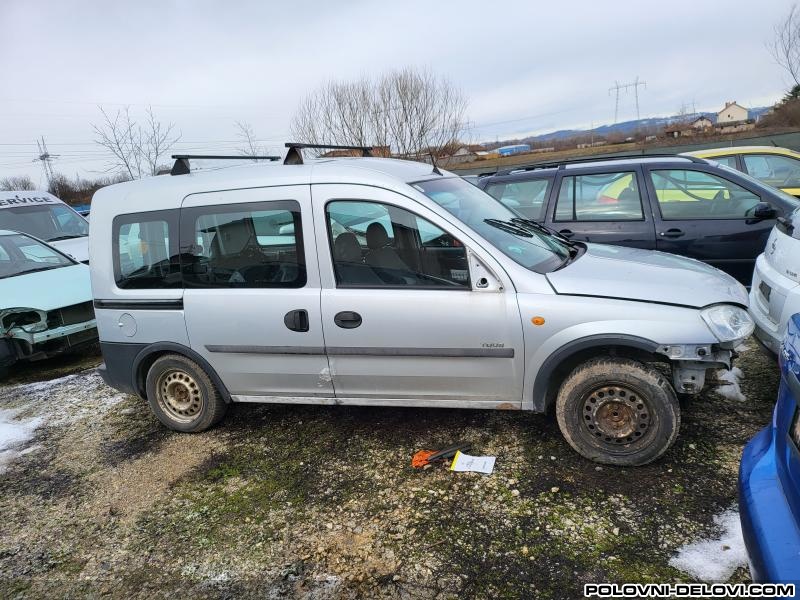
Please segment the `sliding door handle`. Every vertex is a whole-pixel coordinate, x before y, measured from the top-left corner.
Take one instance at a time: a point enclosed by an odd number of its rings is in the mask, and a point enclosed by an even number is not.
[[[296,309],[285,314],[284,323],[287,328],[293,331],[300,332],[309,332],[309,321],[308,312],[304,309]]]

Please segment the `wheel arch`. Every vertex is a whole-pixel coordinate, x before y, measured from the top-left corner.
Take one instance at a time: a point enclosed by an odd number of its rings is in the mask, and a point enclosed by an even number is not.
[[[639,336],[623,334],[611,335],[599,334],[579,338],[565,344],[549,355],[538,370],[533,385],[533,412],[547,413],[553,410],[557,393],[565,377],[579,364],[589,359],[602,355],[625,357],[644,362],[669,362],[665,356],[655,353],[660,344]]]
[[[142,349],[134,358],[132,368],[134,389],[139,396],[146,399],[146,381],[147,373],[154,362],[161,356],[168,354],[179,354],[197,363],[207,374],[219,391],[225,403],[231,403],[231,396],[226,386],[208,361],[192,349],[181,344],[170,342],[158,342],[149,345]]]

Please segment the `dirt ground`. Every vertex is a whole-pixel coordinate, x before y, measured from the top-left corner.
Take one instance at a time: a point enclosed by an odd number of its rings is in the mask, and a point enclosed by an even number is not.
[[[101,358],[93,353],[21,369],[0,386],[0,409],[36,429],[0,470],[0,594],[2,598],[100,596],[156,598],[177,596],[279,598],[432,598],[481,597],[580,598],[586,582],[689,581],[692,577],[668,565],[678,547],[715,534],[714,516],[735,506],[738,463],[744,443],[769,422],[778,382],[778,368],[751,343],[739,360],[745,400],[729,399],[712,389],[684,406],[682,432],[675,446],[656,464],[633,469],[602,467],[578,457],[561,438],[553,418],[521,413],[466,410],[256,405],[233,405],[220,427],[195,435],[170,433],[157,422],[143,401],[106,388],[94,370]],[[453,473],[440,466],[421,471],[409,467],[415,450],[441,447],[460,439],[471,441],[476,453],[498,456],[493,475]],[[747,581],[747,569],[738,568],[731,580]]]

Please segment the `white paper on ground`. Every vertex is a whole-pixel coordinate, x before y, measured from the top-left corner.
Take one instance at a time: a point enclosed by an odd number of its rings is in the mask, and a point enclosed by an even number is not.
[[[492,456],[475,456],[467,455],[457,451],[451,464],[450,471],[459,471],[464,472],[468,471],[489,474],[493,472],[496,457]]]

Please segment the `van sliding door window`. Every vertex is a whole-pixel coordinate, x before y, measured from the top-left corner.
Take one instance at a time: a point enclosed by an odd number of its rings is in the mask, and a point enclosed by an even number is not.
[[[182,209],[181,219],[181,260],[185,288],[300,288],[306,284],[306,273],[302,234],[300,207],[296,201],[280,201]]]
[[[167,210],[116,216],[113,223],[113,245],[115,280],[118,287],[124,289],[152,289],[181,287],[177,237],[177,211]]]

